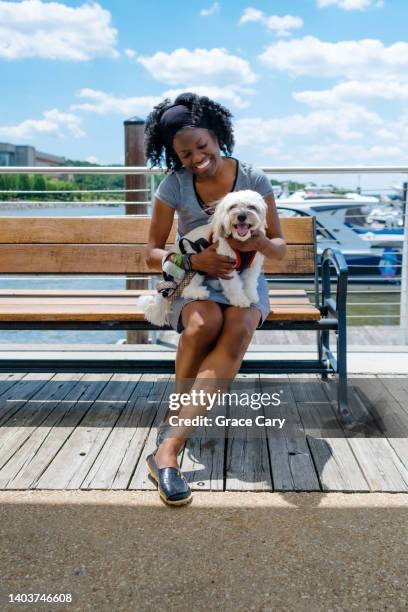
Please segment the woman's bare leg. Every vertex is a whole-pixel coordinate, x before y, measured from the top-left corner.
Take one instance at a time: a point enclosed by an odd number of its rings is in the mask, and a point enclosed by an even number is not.
[[[191,390],[199,391],[205,386],[206,392],[216,391],[220,389],[220,384],[233,379],[238,372],[244,356],[260,318],[260,311],[254,307],[247,308],[229,307],[224,312],[224,321],[222,330],[214,347],[203,360],[199,366],[196,378]],[[169,437],[159,447],[156,453],[156,460],[159,467],[172,466],[177,467],[177,453],[185,442],[189,434],[182,438],[178,432],[177,437]],[[190,405],[181,409],[179,413],[180,417],[192,418],[206,413],[206,405],[194,406]]]
[[[183,307],[181,315],[184,329],[179,339],[175,365],[176,377],[176,393],[188,393],[195,379],[202,362],[214,346],[222,329],[224,321],[222,310],[217,303],[206,300],[198,300],[187,304]],[[169,415],[163,420],[166,424]]]
[[[224,321],[222,310],[220,306],[214,302],[206,300],[196,301],[186,304],[182,310],[181,316],[184,329],[180,337],[178,347],[175,366],[176,372],[176,386],[186,379],[194,380],[201,364],[204,359],[213,348],[221,332]]]

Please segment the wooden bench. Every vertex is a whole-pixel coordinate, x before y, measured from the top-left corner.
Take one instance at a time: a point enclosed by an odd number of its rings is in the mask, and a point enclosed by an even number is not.
[[[282,218],[282,227],[288,246],[288,256],[282,261],[265,260],[265,274],[275,279],[282,275],[286,277],[313,276],[317,299],[313,304],[303,289],[270,289],[271,312],[262,329],[301,330],[317,330],[317,350],[315,359],[278,361],[245,358],[240,372],[255,373],[318,373],[325,377],[333,373],[338,374],[338,397],[339,415],[345,425],[350,419],[347,403],[346,352],[346,319],[347,265],[340,252],[330,249],[326,250],[321,259],[321,304],[319,304],[319,269],[317,265],[315,224],[313,218]],[[0,275],[94,275],[149,276],[154,274],[146,265],[144,255],[150,219],[146,216],[52,218],[2,217],[0,228]],[[14,290],[0,290],[0,328],[8,330],[80,330],[132,330],[152,330],[157,329],[145,320],[134,300],[145,290]],[[0,361],[0,371],[83,371],[87,372],[116,371],[149,372],[153,373],[174,372],[174,362],[160,358],[148,359],[148,352],[142,353],[140,358],[121,361],[90,360],[85,363],[68,358],[55,362],[48,360],[9,359]],[[331,296],[330,265],[335,267],[337,279],[336,297]],[[329,331],[337,332],[337,359],[330,348]],[[169,246],[174,242],[175,230],[174,226],[169,239]]]

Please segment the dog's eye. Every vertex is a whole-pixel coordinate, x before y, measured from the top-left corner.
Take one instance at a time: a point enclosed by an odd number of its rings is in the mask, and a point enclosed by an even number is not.
[[[257,207],[253,205],[248,205],[247,208],[251,210],[257,210]]]

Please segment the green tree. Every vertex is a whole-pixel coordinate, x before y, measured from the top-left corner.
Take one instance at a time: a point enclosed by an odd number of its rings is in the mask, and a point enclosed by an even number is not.
[[[0,175],[0,192],[5,191],[7,188],[5,178],[6,180],[6,176],[4,175]],[[7,194],[3,193],[0,193],[0,200],[5,200]]]
[[[18,175],[18,190],[21,191],[27,192],[32,190],[32,183],[31,178],[29,175],[25,174],[22,174]],[[30,195],[25,193],[22,193],[18,195],[23,199],[30,199]]]
[[[46,180],[45,179],[43,175],[34,175],[33,184],[33,189],[34,191],[38,191],[45,192],[47,188]]]

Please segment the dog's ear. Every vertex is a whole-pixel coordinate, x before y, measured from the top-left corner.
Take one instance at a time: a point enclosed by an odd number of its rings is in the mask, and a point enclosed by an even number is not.
[[[224,221],[224,215],[225,207],[222,199],[217,205],[214,212],[211,222],[212,227],[214,236],[214,241],[219,237],[223,238],[226,237],[226,233],[223,221]]]

